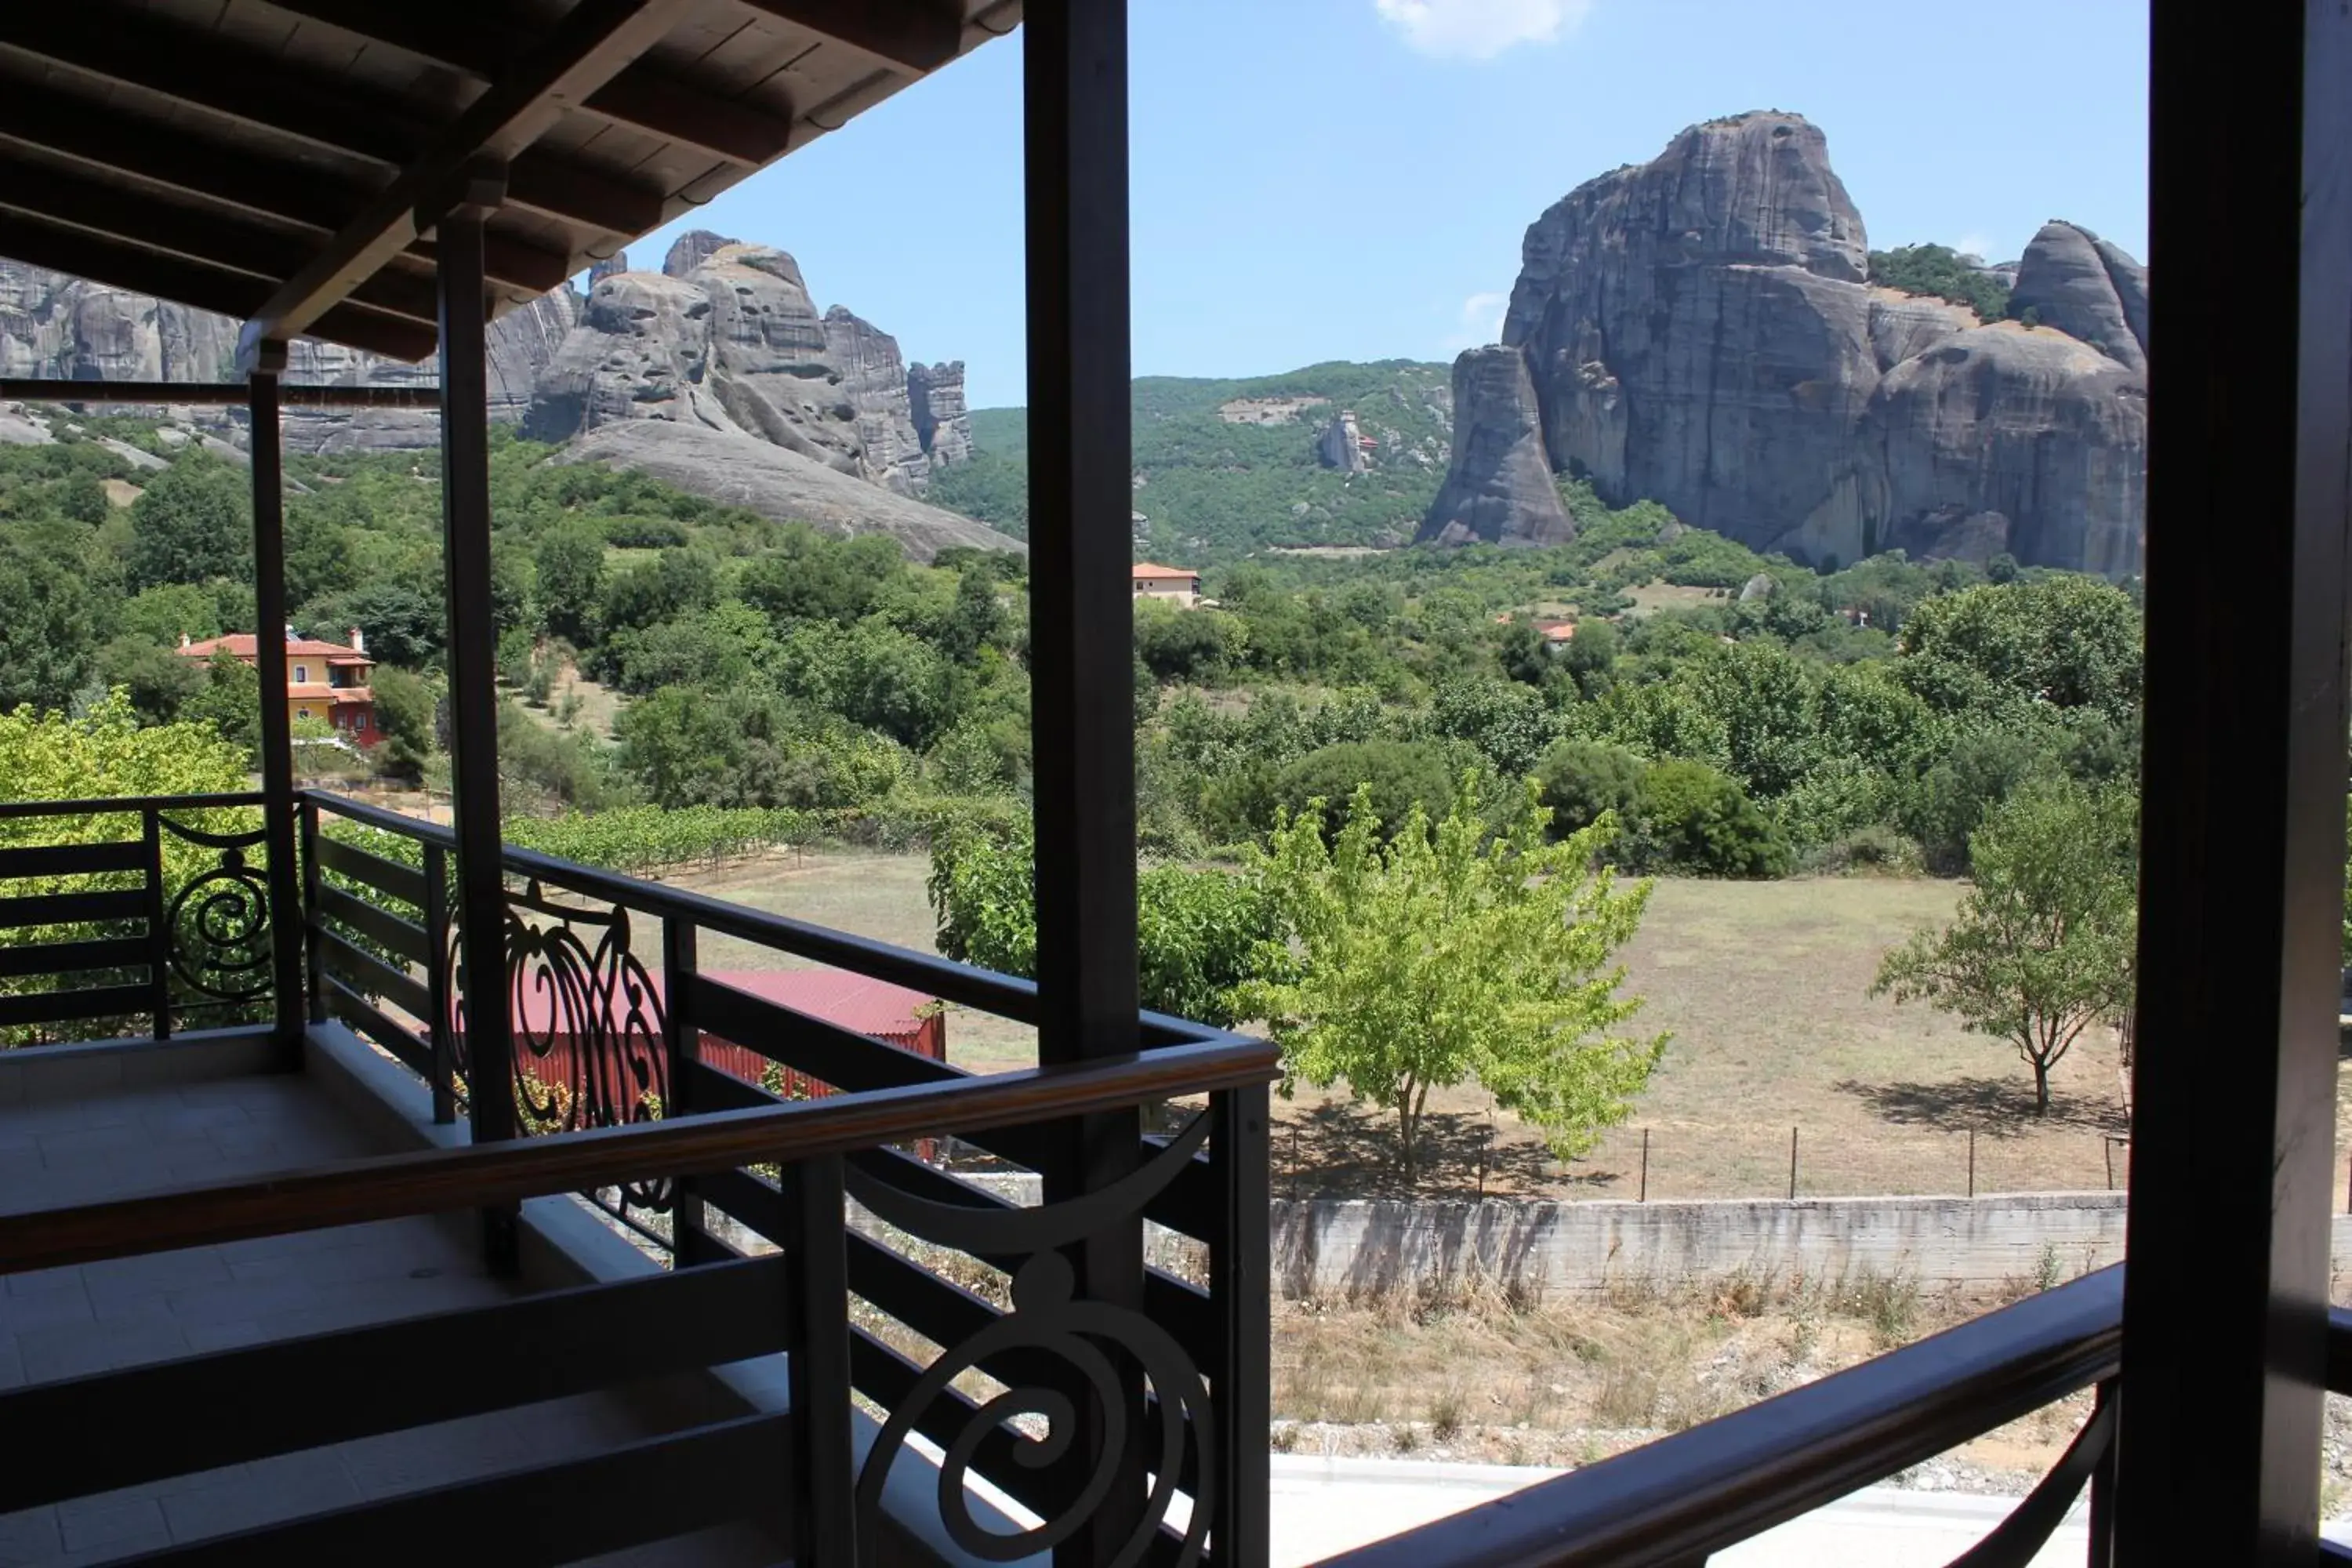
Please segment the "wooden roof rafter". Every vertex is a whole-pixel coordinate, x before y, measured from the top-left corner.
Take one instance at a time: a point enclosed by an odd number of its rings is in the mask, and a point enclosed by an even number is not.
[[[466,5],[371,0],[76,0],[70,5],[0,3],[0,225],[20,260],[250,320],[239,353],[305,333],[410,360],[428,352],[438,331],[434,226],[457,190],[495,194],[478,237],[491,313],[521,305],[986,40],[1018,25],[1021,0],[468,0]]]
[[[392,168],[403,168],[428,146],[433,132],[404,106],[323,88],[310,76],[266,53],[188,28],[130,29],[111,25],[102,10],[79,5],[31,7],[9,18],[0,47],[86,76],[289,138],[345,159]],[[556,216],[615,234],[631,234],[661,222],[662,196],[543,152],[519,156],[510,181],[510,199]]]
[[[623,70],[583,101],[589,112],[751,167],[760,167],[788,152],[793,143],[792,115],[760,105],[721,97],[641,60]],[[273,8],[433,63],[482,82],[492,81],[530,53],[536,31],[494,14],[476,14],[464,30],[436,26],[432,16],[413,7],[388,6],[367,0],[266,0]]]
[[[445,198],[469,169],[510,159],[531,144],[570,105],[583,101],[666,34],[692,0],[581,0],[529,58],[481,94],[425,154],[409,164],[303,268],[279,287],[248,320],[238,341],[240,364],[248,362],[264,342],[297,336],[414,241],[431,219],[419,220],[419,207]],[[510,164],[508,192],[514,195]]]
[[[249,316],[268,300],[270,282],[128,245],[11,212],[0,211],[0,253],[35,266],[87,278],[233,317]],[[437,340],[436,327],[381,314],[354,304],[340,302],[312,321],[320,336],[401,360],[413,361],[430,355]]]
[[[0,143],[33,148],[76,165],[200,201],[209,209],[318,237],[330,237],[357,214],[367,199],[367,191],[301,165],[250,157],[229,159],[193,139],[142,135],[135,125],[82,100],[37,87],[11,83],[0,95]],[[572,269],[567,257],[494,236],[488,247],[491,278],[528,296],[559,287]],[[151,211],[151,226],[162,233],[176,221],[172,208]],[[411,247],[411,264],[428,271],[432,264],[428,246]]]

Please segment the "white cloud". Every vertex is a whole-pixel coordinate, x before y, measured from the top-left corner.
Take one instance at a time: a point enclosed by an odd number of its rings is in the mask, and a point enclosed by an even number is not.
[[[1373,0],[1378,13],[1415,51],[1436,58],[1490,58],[1523,43],[1551,44],[1577,29],[1591,11],[1596,0]]]
[[[1447,349],[1453,353],[1493,343],[1500,340],[1510,296],[1502,292],[1479,292],[1467,296],[1459,308],[1456,331],[1447,339]]]

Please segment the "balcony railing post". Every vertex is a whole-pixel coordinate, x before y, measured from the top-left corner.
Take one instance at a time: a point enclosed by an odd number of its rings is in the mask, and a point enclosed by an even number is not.
[[[792,1228],[788,1254],[800,1330],[788,1356],[790,1400],[795,1420],[790,1500],[796,1562],[807,1568],[851,1568],[858,1562],[856,1502],[858,1477],[852,1445],[852,1397],[843,1158],[834,1155],[803,1161],[782,1173]]]
[[[145,867],[143,875],[150,960],[151,1006],[153,1016],[152,1037],[160,1041],[170,1037],[172,1023],[171,1010],[172,933],[168,927],[160,811],[152,805],[142,809],[142,821]]]
[[[1211,1292],[1219,1318],[1221,1357],[1213,1373],[1218,1473],[1212,1529],[1212,1549],[1220,1563],[1263,1563],[1269,1554],[1270,1294],[1268,1096],[1263,1085],[1218,1092],[1213,1098],[1213,1160],[1221,1197],[1220,1233],[1211,1247]]]
[[[662,1109],[666,1117],[693,1114],[693,1064],[699,1058],[699,1030],[694,1016],[692,989],[698,965],[697,929],[689,919],[669,914],[662,919],[664,951],[663,1021],[667,1068],[668,1101]],[[704,1206],[691,1177],[680,1176],[676,1183],[672,1221],[673,1262],[681,1267],[720,1260],[729,1255],[704,1232]]]
[[[425,879],[425,905],[423,910],[428,956],[427,986],[430,1016],[426,1021],[433,1114],[436,1124],[449,1125],[456,1121],[456,1052],[451,1020],[451,952],[446,850],[439,844],[428,842],[422,845]]]
[[[303,931],[305,960],[306,1016],[311,1024],[325,1023],[327,1016],[320,926],[320,894],[322,872],[319,858],[320,812],[315,798],[304,791],[299,801],[299,842],[303,878]]]

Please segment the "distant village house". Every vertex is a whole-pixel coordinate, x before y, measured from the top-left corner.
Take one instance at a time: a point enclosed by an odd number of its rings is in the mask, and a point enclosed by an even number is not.
[[[1201,600],[1201,577],[1197,571],[1139,562],[1133,567],[1131,575],[1134,597],[1139,601],[1148,598],[1172,603],[1183,608],[1193,608]]]
[[[331,725],[337,737],[361,748],[373,748],[383,739],[374,710],[371,674],[376,661],[366,654],[362,631],[351,628],[348,646],[297,637],[289,626],[286,643],[288,675],[287,700],[290,721],[317,720]],[[224,651],[250,668],[257,665],[257,637],[251,634],[235,634],[196,642],[182,636],[180,656],[204,663]]]

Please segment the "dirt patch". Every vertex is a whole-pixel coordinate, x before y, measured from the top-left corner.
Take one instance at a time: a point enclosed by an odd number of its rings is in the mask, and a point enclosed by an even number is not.
[[[1681,585],[1654,582],[1626,589],[1626,595],[1633,601],[1633,607],[1627,614],[1636,616],[1652,615],[1663,609],[1696,606],[1721,599],[1724,595],[1720,590],[1701,586]]]

